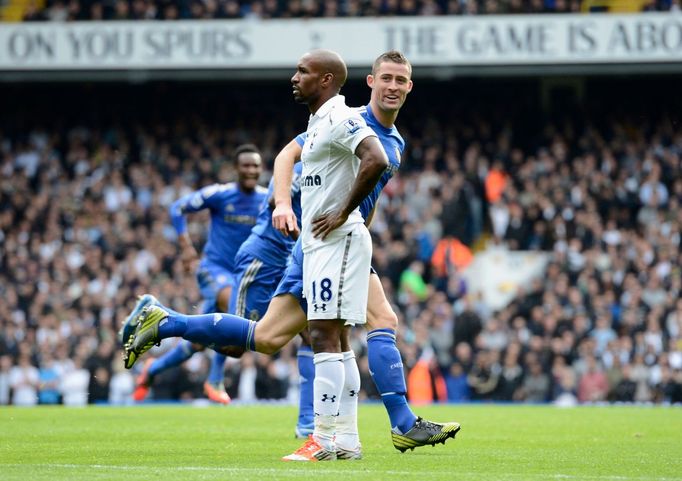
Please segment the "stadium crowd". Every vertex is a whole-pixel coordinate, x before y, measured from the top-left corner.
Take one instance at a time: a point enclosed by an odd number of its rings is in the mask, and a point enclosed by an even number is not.
[[[682,126],[662,112],[645,116],[634,110],[583,113],[590,121],[569,115],[541,118],[537,111],[523,113],[537,119],[526,125],[494,100],[476,108],[435,102],[439,90],[433,87],[430,102],[410,101],[398,123],[408,143],[403,167],[384,192],[373,223],[374,263],[400,320],[399,340],[412,402],[446,401],[603,402],[682,403],[682,161]],[[304,111],[290,118],[291,104],[261,96],[262,109],[233,109],[253,114],[236,120],[225,112],[201,115],[220,103],[203,89],[204,105],[180,88],[156,91],[149,103],[122,108],[112,92],[107,115],[72,119],[56,100],[41,107],[44,118],[29,106],[0,130],[0,404],[129,403],[135,375],[123,369],[116,332],[138,295],[148,291],[177,310],[195,313],[200,302],[195,279],[183,272],[167,210],[172,201],[198,187],[234,177],[228,155],[237,144],[249,140],[260,146],[267,161],[304,125]],[[456,240],[473,253],[489,245],[550,253],[546,275],[521,289],[510,305],[494,312],[468,290],[459,263],[437,253],[439,243]],[[295,398],[298,375],[292,345],[273,358],[248,353],[227,363],[227,392],[241,400]],[[188,400],[200,398],[210,354],[205,353],[155,379],[152,398]],[[364,333],[358,329],[353,339],[361,370],[364,399],[377,396],[366,365]],[[194,214],[189,228],[198,245],[204,236],[208,218]],[[87,105],[105,90],[66,99]],[[254,97],[242,89],[240,100],[248,104]],[[173,346],[165,341],[153,354]]]
[[[323,0],[295,0],[291,1],[271,0],[238,1],[234,0],[48,0],[43,8],[39,8],[37,3],[30,3],[24,17],[24,21],[126,20],[226,19],[250,18],[256,19],[339,17],[459,15],[495,14],[563,13],[580,12],[583,2],[579,0]],[[680,0],[652,0],[636,4],[646,11],[667,11],[680,9]],[[596,5],[603,8],[608,2]]]

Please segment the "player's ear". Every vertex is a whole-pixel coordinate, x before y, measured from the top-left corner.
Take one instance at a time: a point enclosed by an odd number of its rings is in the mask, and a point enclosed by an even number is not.
[[[411,92],[411,91],[413,87],[413,81],[411,80],[409,80],[408,85],[407,91],[408,93]]]
[[[334,75],[330,72],[326,72],[322,77],[322,86],[326,87],[334,84]]]
[[[373,86],[374,81],[374,77],[372,74],[368,74],[366,80],[367,84],[371,89]]]

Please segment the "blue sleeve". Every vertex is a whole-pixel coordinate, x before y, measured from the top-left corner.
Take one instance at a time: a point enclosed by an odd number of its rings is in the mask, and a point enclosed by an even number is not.
[[[184,234],[187,230],[187,225],[185,217],[186,213],[196,212],[208,208],[212,208],[212,197],[219,189],[219,185],[212,185],[201,189],[185,196],[177,200],[171,204],[169,211],[171,222],[178,235]]]
[[[170,205],[169,211],[171,222],[176,231],[178,235],[182,235],[187,231],[187,227],[186,220],[183,213],[183,205],[188,202],[189,197],[194,194],[190,194],[175,201]]]
[[[302,147],[304,144],[307,137],[307,132],[304,132],[300,134],[295,137],[297,138],[293,139]]]

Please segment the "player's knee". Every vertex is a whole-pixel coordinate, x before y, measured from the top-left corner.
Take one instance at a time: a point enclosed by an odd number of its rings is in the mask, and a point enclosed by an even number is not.
[[[388,329],[397,330],[398,326],[398,317],[392,309],[381,310],[383,311],[379,315],[369,318],[367,324],[368,330],[383,329]]]
[[[322,326],[318,326],[313,323],[308,331],[310,331],[311,345],[315,353],[323,352],[340,352],[340,338],[338,330],[329,329]]]
[[[227,297],[220,295],[222,296],[219,296],[216,302],[216,307],[218,311],[223,313],[227,313],[229,308],[229,297]]]
[[[271,339],[267,339],[265,340],[258,340],[256,346],[258,352],[268,355],[272,355],[276,353],[280,350],[282,346],[278,343]]]
[[[263,354],[270,355],[277,353],[283,346],[282,342],[278,336],[271,335],[265,330],[259,330],[257,325],[255,335],[255,341],[256,351]]]
[[[301,345],[304,346],[311,347],[312,345],[309,331],[308,330],[304,330],[299,333],[299,334],[301,338]]]
[[[226,286],[219,291],[216,300],[216,307],[219,312],[225,313],[229,312],[229,307],[231,296],[232,290],[231,286]]]
[[[246,352],[243,348],[235,346],[226,346],[215,350],[226,356],[234,358],[239,358]]]

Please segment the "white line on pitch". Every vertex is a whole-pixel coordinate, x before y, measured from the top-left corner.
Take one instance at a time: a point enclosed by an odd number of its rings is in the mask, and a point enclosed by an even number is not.
[[[307,463],[301,463],[301,469],[251,468],[244,467],[196,466],[166,466],[162,467],[152,466],[133,466],[90,464],[48,463],[37,463],[15,464],[0,463],[0,466],[13,467],[23,467],[71,469],[85,468],[99,470],[124,471],[162,471],[166,470],[175,472],[180,471],[231,473],[255,473],[262,474],[269,473],[281,476],[299,476]],[[530,474],[522,473],[506,473],[503,477],[512,478],[537,478],[561,480],[587,479],[609,481],[625,481],[636,480],[659,481],[682,481],[682,478],[639,476],[602,475],[579,475],[534,473]],[[343,474],[367,474],[367,470],[363,469],[334,469],[324,468],[324,473]],[[478,472],[457,472],[457,477],[486,477],[486,473]],[[386,470],[381,473],[393,475],[411,475],[416,473],[412,471]]]

